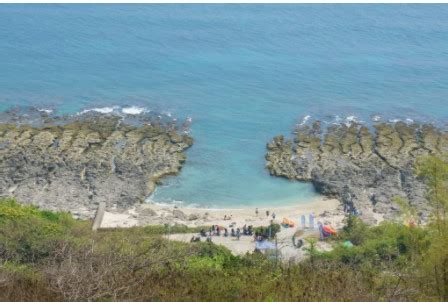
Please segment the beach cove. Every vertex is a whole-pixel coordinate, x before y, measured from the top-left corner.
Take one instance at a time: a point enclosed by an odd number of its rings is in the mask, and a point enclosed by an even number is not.
[[[73,6],[57,5],[15,6],[3,5],[0,14],[0,68],[4,76],[0,84],[0,111],[19,106],[32,106],[59,114],[75,115],[90,110],[131,114],[150,110],[164,118],[191,119],[190,134],[196,142],[185,152],[187,160],[179,175],[163,179],[152,196],[154,202],[187,206],[228,208],[241,206],[258,207],[284,206],[311,200],[318,196],[311,184],[271,177],[265,168],[265,145],[276,135],[288,135],[296,125],[317,120],[327,124],[353,122],[384,122],[395,120],[445,124],[447,115],[446,94],[448,87],[446,54],[448,29],[446,21],[447,7],[435,5],[422,6],[410,5],[387,6],[383,5],[342,6],[334,5],[277,5],[273,6],[227,5],[155,5]]]

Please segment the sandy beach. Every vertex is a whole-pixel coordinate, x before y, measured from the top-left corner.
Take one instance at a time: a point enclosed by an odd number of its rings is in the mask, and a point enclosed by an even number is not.
[[[330,199],[321,197],[305,203],[299,203],[295,205],[278,207],[274,206],[270,207],[262,207],[258,208],[258,215],[255,207],[229,208],[225,209],[180,207],[167,205],[153,204],[141,204],[125,211],[119,211],[115,209],[107,209],[102,222],[101,227],[105,228],[138,226],[164,224],[181,224],[191,227],[205,225],[217,225],[226,226],[234,223],[236,227],[241,227],[246,224],[247,225],[259,226],[268,225],[272,220],[276,223],[280,223],[284,217],[299,222],[301,215],[306,215],[308,223],[308,214],[312,214],[316,217],[315,221],[330,224],[337,228],[341,225],[344,215],[339,201],[335,199]],[[275,213],[275,218],[271,215]],[[269,215],[266,214],[268,210]]]
[[[290,228],[283,228],[277,235],[277,241],[279,254],[282,259],[288,261],[297,261],[304,258],[307,252],[302,248],[298,249],[293,245],[292,238],[298,229],[302,229],[301,216],[306,215],[305,237],[320,237],[316,227],[318,222],[329,225],[336,229],[342,228],[344,216],[339,200],[322,197],[303,203],[290,206],[276,207],[261,207],[257,209],[253,207],[226,209],[210,209],[172,206],[153,204],[141,204],[129,210],[120,212],[113,209],[108,209],[105,214],[101,226],[102,228],[125,227],[164,224],[177,225],[185,225],[191,227],[217,225],[227,228],[241,228],[245,225],[260,226],[266,226],[272,222],[281,223],[284,217],[293,220],[297,226]],[[235,237],[213,236],[212,241],[216,244],[223,245],[237,255],[253,252],[255,247],[255,241],[253,236],[242,236],[239,240]],[[171,240],[190,242],[192,236],[196,236],[199,234],[171,234],[164,237]],[[327,242],[317,242],[317,249],[322,250],[328,250],[332,248]],[[310,213],[314,215],[314,228],[310,229],[309,218]],[[275,218],[271,215],[275,213]],[[205,237],[200,239],[204,241]]]

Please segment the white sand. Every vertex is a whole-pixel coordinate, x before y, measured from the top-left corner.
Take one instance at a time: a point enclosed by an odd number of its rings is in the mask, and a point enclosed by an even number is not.
[[[116,227],[116,228],[127,227],[137,226],[139,221],[128,214],[124,213],[119,213],[107,212],[106,210],[101,226],[102,228],[107,227],[107,228]]]
[[[245,225],[266,226],[270,224],[271,220],[276,223],[281,223],[283,218],[286,217],[296,222],[296,228],[282,228],[277,237],[279,256],[285,261],[296,261],[302,259],[306,254],[306,250],[295,248],[291,240],[294,234],[300,227],[301,215],[306,215],[306,231],[304,237],[310,236],[318,237],[317,222],[330,225],[337,229],[343,226],[343,220],[345,216],[341,210],[340,202],[335,199],[329,199],[322,197],[306,203],[298,203],[297,205],[281,207],[266,207],[258,208],[258,216],[255,212],[255,208],[213,209],[179,207],[151,204],[143,204],[124,212],[119,212],[112,210],[106,211],[101,227],[125,227],[161,224],[180,224],[192,227],[194,226],[217,225],[228,228],[230,233],[231,224],[234,224],[234,228],[241,228]],[[240,255],[254,251],[255,243],[253,236],[241,236],[239,241],[235,237],[213,236],[212,241],[228,248],[235,254]],[[185,242],[190,242],[191,237],[199,234],[170,234],[167,239]],[[309,214],[315,214],[315,230],[309,230]],[[325,242],[318,242],[317,249],[328,250],[332,247]],[[225,215],[232,219],[224,220]],[[272,212],[276,215],[275,219],[272,218]],[[269,211],[270,215],[266,217],[266,211]],[[200,239],[204,241],[205,237]]]
[[[181,224],[189,226],[216,225],[227,226],[234,222],[238,228],[244,225],[262,226],[269,224],[271,220],[279,224],[285,216],[299,223],[301,215],[306,215],[307,222],[309,214],[314,214],[315,218],[315,224],[319,221],[331,224],[335,227],[338,227],[344,217],[341,210],[339,201],[335,199],[329,199],[322,197],[306,203],[298,203],[297,205],[280,207],[266,207],[258,208],[258,216],[255,212],[255,207],[250,208],[218,209],[211,209],[187,207],[178,207],[166,205],[148,204],[142,204],[123,212],[118,212],[107,208],[101,227],[122,227],[140,225],[175,224]],[[224,216],[230,217],[230,220],[224,220]],[[271,218],[274,212],[276,216],[275,219]],[[269,211],[270,215],[266,216],[266,211]]]

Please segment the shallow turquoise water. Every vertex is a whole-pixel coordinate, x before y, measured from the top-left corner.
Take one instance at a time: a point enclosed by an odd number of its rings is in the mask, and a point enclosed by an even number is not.
[[[353,116],[366,122],[376,113],[384,119],[407,119],[446,122],[448,113],[448,5],[145,5],[0,5],[0,110],[15,105],[30,105],[56,108],[59,112],[74,113],[87,108],[117,105],[133,105],[170,113],[181,118],[193,117],[192,134],[197,142],[188,152],[188,160],[180,176],[167,180],[152,197],[156,201],[165,202],[174,200],[209,206],[223,206],[284,204],[311,199],[316,195],[310,185],[270,177],[264,169],[265,143],[276,134],[286,134],[307,115],[331,122]]]

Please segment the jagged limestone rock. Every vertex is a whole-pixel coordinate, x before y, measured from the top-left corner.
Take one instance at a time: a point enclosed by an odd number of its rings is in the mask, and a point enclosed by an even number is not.
[[[155,185],[164,175],[177,174],[186,158],[184,152],[192,143],[192,138],[178,134],[161,126],[141,125],[137,126],[121,123],[118,117],[100,115],[82,119],[66,120],[64,124],[48,124],[37,126],[6,124],[0,124],[0,196],[15,196],[20,202],[31,203],[47,209],[73,211],[81,207],[85,207],[93,211],[100,202],[125,208],[142,201],[155,189]]]
[[[429,209],[425,193],[425,186],[413,173],[415,161],[420,156],[446,153],[448,149],[448,134],[431,125],[421,125],[399,122],[394,124],[390,123],[377,124],[372,131],[366,127],[355,123],[350,125],[331,125],[323,135],[318,127],[301,126],[297,129],[294,141],[287,140],[282,136],[275,137],[267,146],[266,167],[272,175],[305,181],[312,181],[317,191],[327,196],[338,198],[349,208],[354,208],[367,213],[377,212],[391,216],[397,209],[393,202],[395,195],[407,198],[409,202],[423,213]]]

